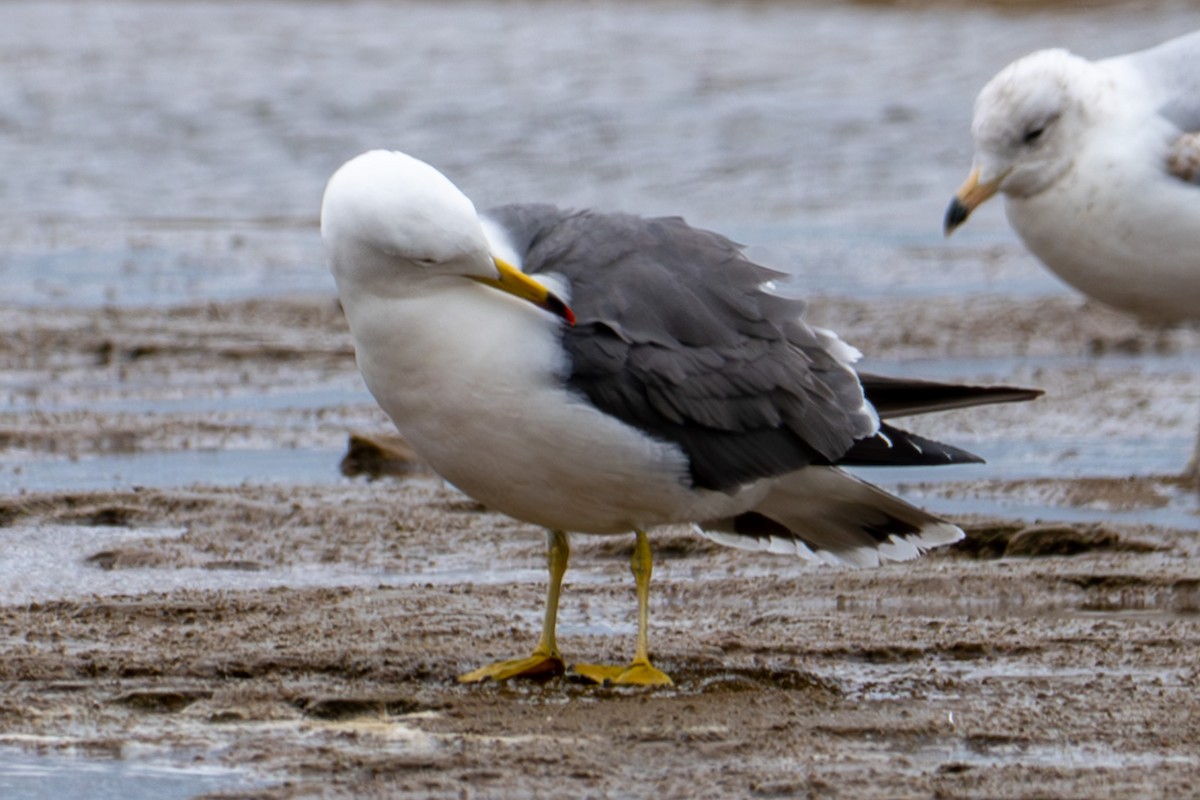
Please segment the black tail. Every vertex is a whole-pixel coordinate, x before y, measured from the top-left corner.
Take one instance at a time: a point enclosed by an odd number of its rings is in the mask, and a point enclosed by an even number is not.
[[[975,386],[948,384],[922,380],[897,378],[868,374],[859,374],[865,395],[883,419],[989,404],[1032,400],[1042,394],[1040,390],[1000,386]],[[982,463],[983,459],[965,450],[904,431],[882,422],[877,436],[857,441],[836,463],[840,466],[931,466],[966,463]]]
[[[835,462],[837,466],[936,466],[967,463],[983,463],[984,459],[963,449],[922,437],[893,427],[882,422],[879,433],[870,438],[859,440],[839,459]]]
[[[896,378],[865,373],[860,373],[859,378],[867,398],[876,409],[880,417],[885,419],[981,405],[1032,400],[1043,394],[1042,390],[1002,386],[975,386],[950,384],[907,378]]]

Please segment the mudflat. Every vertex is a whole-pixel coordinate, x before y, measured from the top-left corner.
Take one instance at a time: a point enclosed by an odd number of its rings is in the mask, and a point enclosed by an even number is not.
[[[312,451],[328,454],[327,478],[262,474],[239,481],[156,481],[98,489],[15,488],[0,495],[3,577],[0,745],[136,760],[148,753],[235,769],[248,778],[225,797],[1017,797],[1086,798],[1200,795],[1199,584],[1196,490],[1175,477],[1139,470],[1136,448],[1119,464],[1084,475],[1064,451],[1064,473],[974,476],[967,466],[887,486],[960,522],[969,538],[918,561],[871,570],[834,569],[721,548],[681,528],[656,531],[650,644],[657,663],[677,681],[674,689],[629,691],[568,681],[463,686],[454,677],[489,660],[525,654],[535,643],[544,598],[543,533],[485,510],[413,463],[375,480],[338,474],[347,436],[384,437],[390,426],[358,386],[350,341],[334,298],[321,297],[207,304],[166,309],[0,309],[0,364],[26,391],[0,418],[4,475],[17,487],[35,469],[119,458],[129,471],[162,454]],[[914,428],[982,452],[1077,433],[1081,442],[1110,427],[1133,436],[1192,438],[1200,379],[1188,366],[1200,352],[1197,333],[1151,329],[1070,297],[1042,299],[815,300],[809,313],[893,371],[941,362],[974,372],[953,377],[1041,386],[1049,393],[1036,402],[911,419]],[[562,605],[559,640],[568,660],[623,662],[633,651],[635,603],[627,563],[633,537],[576,537]],[[288,391],[309,398],[305,403],[273,402]]]

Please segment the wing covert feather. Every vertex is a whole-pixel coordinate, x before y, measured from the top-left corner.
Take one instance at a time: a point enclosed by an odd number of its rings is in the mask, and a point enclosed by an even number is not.
[[[803,303],[769,294],[762,285],[781,274],[746,260],[739,246],[718,234],[692,228],[676,218],[644,219],[632,216],[564,212],[546,207],[509,207],[488,212],[511,230],[527,273],[556,272],[568,281],[576,326],[564,330],[563,342],[571,363],[570,384],[600,409],[652,435],[679,444],[688,455],[695,485],[728,491],[759,478],[782,474],[812,463],[834,463],[860,439],[874,435],[879,422],[865,401],[855,372],[828,350],[822,336],[802,322]]]

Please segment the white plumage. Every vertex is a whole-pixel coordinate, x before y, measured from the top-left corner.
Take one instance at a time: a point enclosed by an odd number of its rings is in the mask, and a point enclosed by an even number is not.
[[[974,209],[998,191],[1004,195],[1007,218],[1030,251],[1065,282],[1094,299],[1157,324],[1200,321],[1200,32],[1195,32],[1142,51],[1092,62],[1061,49],[1037,51],[1006,66],[982,89],[976,101],[972,129],[975,146],[974,167],[945,214],[947,235],[964,222]],[[1188,472],[1200,478],[1200,438]]]

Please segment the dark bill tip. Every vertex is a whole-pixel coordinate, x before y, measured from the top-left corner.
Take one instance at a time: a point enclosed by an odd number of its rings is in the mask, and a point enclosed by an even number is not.
[[[965,222],[971,213],[971,209],[966,206],[958,197],[955,197],[949,205],[946,211],[944,219],[944,232],[945,236],[951,235],[955,229]]]

